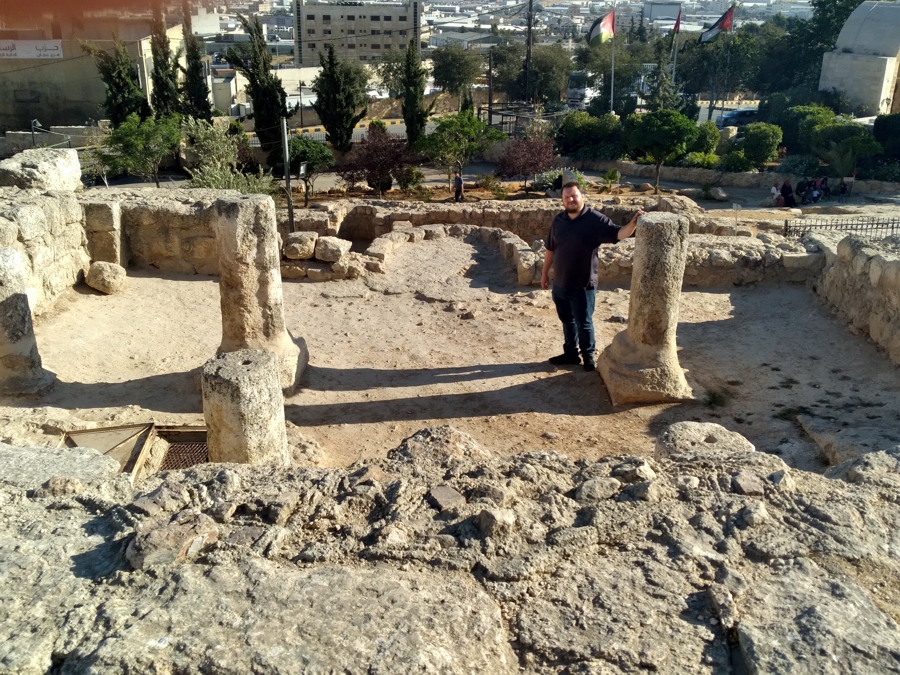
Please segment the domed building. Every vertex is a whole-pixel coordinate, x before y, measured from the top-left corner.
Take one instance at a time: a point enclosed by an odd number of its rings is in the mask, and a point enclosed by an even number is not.
[[[872,114],[900,112],[900,82],[898,78],[898,66],[900,62],[900,3],[865,0],[855,9],[842,28],[834,50],[824,54],[819,86],[820,91],[835,89],[848,96],[853,106],[867,106]]]

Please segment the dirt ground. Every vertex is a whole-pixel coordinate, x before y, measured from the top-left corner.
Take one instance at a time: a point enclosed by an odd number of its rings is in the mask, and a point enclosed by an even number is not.
[[[405,246],[394,255],[388,273],[363,281],[312,283],[304,280],[284,282],[287,325],[294,336],[307,340],[311,357],[301,390],[286,401],[286,417],[325,448],[328,465],[342,466],[364,457],[380,456],[422,427],[449,423],[469,433],[487,447],[504,454],[551,448],[577,458],[651,453],[655,437],[666,425],[679,420],[713,421],[746,435],[760,450],[777,453],[793,466],[821,472],[825,461],[792,420],[799,410],[853,424],[893,424],[900,420],[900,371],[867,340],[833,319],[811,290],[793,284],[684,292],[678,336],[682,364],[705,390],[699,400],[685,404],[612,408],[599,374],[576,368],[554,368],[545,359],[561,351],[561,333],[548,291],[517,288],[511,265],[492,249],[445,238]],[[198,369],[213,355],[222,335],[217,279],[130,270],[129,287],[121,294],[105,297],[83,286],[70,291],[35,326],[44,365],[60,377],[54,388],[39,399],[6,399],[0,409],[0,438],[6,442],[56,445],[61,429],[156,420],[165,423],[203,423]],[[603,348],[624,325],[611,318],[628,316],[628,289],[599,290],[595,316],[598,346]]]

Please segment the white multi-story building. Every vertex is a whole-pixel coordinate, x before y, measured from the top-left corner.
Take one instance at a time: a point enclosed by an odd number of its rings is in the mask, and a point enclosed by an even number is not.
[[[319,53],[325,51],[325,45],[329,44],[335,49],[336,57],[344,59],[355,59],[365,63],[378,63],[385,50],[392,48],[405,50],[410,39],[419,49],[421,4],[419,0],[408,0],[404,2],[308,2],[304,0],[296,0],[295,5],[294,59],[296,67],[314,67],[320,65]]]

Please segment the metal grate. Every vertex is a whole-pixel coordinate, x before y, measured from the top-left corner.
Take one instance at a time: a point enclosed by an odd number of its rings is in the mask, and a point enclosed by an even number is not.
[[[169,446],[160,468],[161,471],[177,470],[189,468],[195,465],[208,462],[208,447],[206,442],[192,442],[190,443],[173,443]]]
[[[900,218],[883,218],[871,216],[856,216],[843,218],[809,218],[786,220],[784,228],[784,236],[800,238],[813,229],[844,231],[881,238],[900,233]]]

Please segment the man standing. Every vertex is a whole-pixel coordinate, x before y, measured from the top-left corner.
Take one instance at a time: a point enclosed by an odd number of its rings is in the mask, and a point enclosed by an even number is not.
[[[460,171],[456,171],[454,181],[455,198],[455,202],[459,202],[461,200],[463,193],[463,180]]]
[[[626,226],[619,228],[609,218],[584,204],[584,197],[574,176],[567,174],[564,178],[562,199],[565,210],[554,218],[546,242],[546,252],[542,272],[541,284],[544,289],[549,287],[549,272],[552,266],[554,273],[552,295],[559,318],[563,325],[564,353],[548,360],[555,365],[580,364],[579,347],[586,372],[597,369],[594,358],[595,346],[593,316],[599,264],[598,248],[601,243],[615,243],[631,236],[636,228],[638,217],[645,212],[639,211]]]

